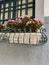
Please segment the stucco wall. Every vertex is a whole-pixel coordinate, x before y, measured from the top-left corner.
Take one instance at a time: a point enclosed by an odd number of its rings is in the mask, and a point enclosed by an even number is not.
[[[36,3],[35,10],[35,17],[38,18],[40,18],[43,22],[44,20],[44,0],[35,0],[35,5]]]
[[[42,65],[42,53],[43,49],[42,51],[43,47],[41,46],[37,47],[39,46],[35,47],[37,46],[24,45],[20,45],[12,44],[0,43],[0,65]]]
[[[44,0],[44,16],[49,16],[49,0]]]

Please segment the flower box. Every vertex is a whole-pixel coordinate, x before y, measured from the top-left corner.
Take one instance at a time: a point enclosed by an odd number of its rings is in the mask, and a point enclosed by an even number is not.
[[[29,44],[38,45],[44,43],[47,39],[45,33],[44,36],[41,32],[41,28],[43,27],[43,22],[40,22],[42,21],[36,18],[31,19],[31,17],[27,15],[23,17],[21,15],[21,17],[14,20],[9,20],[5,22],[5,23],[0,25],[0,31],[1,29],[0,34],[0,41],[6,42],[4,41],[6,41],[10,43],[15,43],[18,44],[16,43],[23,44]]]
[[[10,44],[11,43],[15,42],[13,43],[25,44],[39,44],[39,40],[40,40],[42,35],[39,33],[30,33],[32,34],[28,33],[11,33],[9,39]]]
[[[18,44],[25,44],[38,45],[42,44],[44,43],[41,43],[45,41],[43,40],[44,38],[42,40],[42,34],[40,33],[0,33],[0,42],[5,42]]]

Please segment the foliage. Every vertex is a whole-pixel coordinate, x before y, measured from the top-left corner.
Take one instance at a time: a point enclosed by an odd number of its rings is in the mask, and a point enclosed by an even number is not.
[[[4,28],[3,24],[0,24],[0,31],[1,33],[4,29]]]
[[[7,30],[12,31],[16,31],[17,33],[20,28],[21,32],[24,32],[24,29],[26,29],[26,32],[29,32],[31,28],[32,33],[33,32],[35,32],[39,29],[44,25],[43,22],[40,22],[42,21],[37,18],[35,18],[31,19],[31,17],[27,15],[23,16],[25,17],[21,16],[20,18],[16,18],[15,20],[8,20],[5,26]]]

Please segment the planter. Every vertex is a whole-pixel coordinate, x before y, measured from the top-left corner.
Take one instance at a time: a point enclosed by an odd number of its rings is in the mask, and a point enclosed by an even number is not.
[[[41,29],[43,29],[43,27],[44,23],[40,20],[36,18],[33,18],[33,20],[30,16],[26,15],[26,16],[18,18],[14,20],[9,20],[5,23],[0,25],[1,34],[0,35],[0,41],[3,42],[13,43],[20,44],[27,44],[38,45],[45,44],[43,43],[47,42],[47,37],[44,32],[43,33]]]
[[[41,33],[9,33],[5,32],[7,33],[0,33],[0,42],[5,42],[18,44],[25,44],[38,45],[45,44],[43,43],[47,42],[47,36],[46,36]]]

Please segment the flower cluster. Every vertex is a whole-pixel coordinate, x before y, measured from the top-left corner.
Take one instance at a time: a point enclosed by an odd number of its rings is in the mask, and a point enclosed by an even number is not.
[[[35,32],[39,29],[44,25],[43,22],[42,22],[37,18],[35,18],[31,19],[31,17],[27,15],[23,16],[25,17],[21,16],[20,18],[16,18],[15,20],[9,20],[5,22],[7,23],[4,24],[7,30],[12,31],[16,31],[17,33],[19,28],[21,31],[21,33],[22,31],[23,33],[25,28],[26,32],[29,32],[31,28],[32,33],[33,32]]]
[[[31,20],[30,16],[26,15],[24,17],[22,16],[19,18],[14,19],[16,20],[8,20],[6,26],[7,29],[10,30],[15,31],[13,30],[18,31],[18,29],[21,29],[22,33],[24,30],[25,27],[26,29],[26,24],[28,21],[32,21]]]
[[[4,25],[2,24],[0,24],[0,32],[3,31],[4,27]]]

